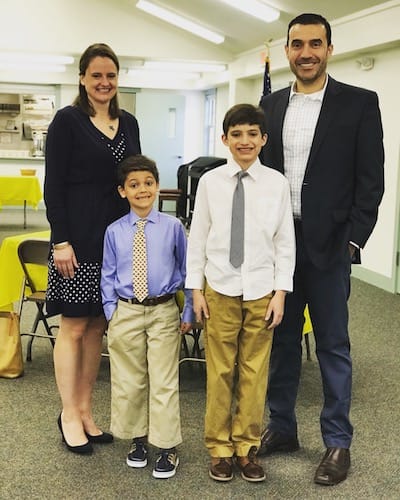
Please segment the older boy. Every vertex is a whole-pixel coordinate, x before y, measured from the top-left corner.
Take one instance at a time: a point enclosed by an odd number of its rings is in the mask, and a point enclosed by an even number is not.
[[[179,332],[185,333],[191,328],[192,314],[191,292],[185,291],[185,303],[181,325],[175,293],[184,286],[186,258],[186,237],[184,228],[177,218],[155,211],[153,205],[159,188],[159,175],[155,163],[142,155],[127,157],[118,167],[120,196],[128,199],[131,209],[130,213],[114,222],[106,229],[101,284],[104,312],[109,323],[108,334],[108,344],[110,356],[112,401],[111,414],[111,429],[116,436],[123,439],[133,438],[132,446],[127,458],[129,467],[139,468],[147,466],[147,441],[159,448],[152,475],[157,478],[168,478],[175,474],[179,461],[175,447],[182,441],[179,408],[178,362],[181,342]]]
[[[282,321],[286,291],[292,291],[292,278],[294,267],[294,234],[288,182],[283,175],[260,164],[258,156],[267,139],[264,127],[264,115],[261,109],[248,104],[238,104],[225,113],[222,141],[230,150],[232,157],[227,164],[205,174],[199,182],[188,244],[186,288],[193,289],[194,312],[198,321],[205,319],[205,348],[207,364],[207,399],[205,423],[205,441],[211,457],[209,476],[218,481],[229,481],[233,476],[232,458],[234,457],[243,479],[256,483],[265,479],[264,471],[255,458],[259,447],[265,400],[268,366],[274,328]],[[231,413],[235,364],[237,364],[236,405],[235,414]],[[238,199],[242,209],[237,211]]]

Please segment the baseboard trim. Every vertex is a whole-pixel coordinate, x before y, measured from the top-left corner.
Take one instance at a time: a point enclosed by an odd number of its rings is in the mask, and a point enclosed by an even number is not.
[[[396,294],[396,283],[394,277],[388,277],[362,267],[358,265],[352,265],[352,276],[360,280],[368,283],[391,293]]]

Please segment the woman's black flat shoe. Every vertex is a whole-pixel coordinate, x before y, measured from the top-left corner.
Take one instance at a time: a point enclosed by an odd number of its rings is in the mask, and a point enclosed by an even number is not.
[[[105,444],[112,443],[114,439],[112,434],[106,432],[102,432],[102,434],[96,435],[92,435],[86,432],[85,433],[90,443],[101,444]]]
[[[65,438],[62,427],[61,412],[60,414],[57,421],[58,425],[62,438],[62,440],[65,444],[68,450],[74,453],[81,454],[89,454],[93,453],[93,448],[89,441],[86,443],[81,445],[73,446],[69,445]]]

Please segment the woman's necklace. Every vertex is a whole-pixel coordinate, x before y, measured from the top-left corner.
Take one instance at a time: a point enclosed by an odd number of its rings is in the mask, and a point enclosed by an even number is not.
[[[90,117],[93,124],[104,134],[111,138],[115,136],[116,132],[118,129],[118,119],[113,119],[108,116],[99,116],[97,113],[94,117]]]
[[[118,128],[118,120],[119,119],[115,120],[111,123],[108,123],[108,128],[113,132],[115,132]]]

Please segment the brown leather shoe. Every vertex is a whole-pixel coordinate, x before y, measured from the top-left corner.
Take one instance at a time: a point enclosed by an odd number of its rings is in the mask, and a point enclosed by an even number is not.
[[[267,428],[262,432],[261,439],[261,444],[257,454],[260,456],[266,456],[271,454],[275,452],[293,452],[299,450],[299,442],[297,436],[288,436],[279,432],[273,431]]]
[[[262,467],[258,463],[256,459],[257,448],[255,446],[251,447],[247,456],[236,456],[236,466],[240,469],[241,473],[241,477],[247,481],[252,482],[256,482],[265,481],[266,477],[265,473]]]
[[[318,484],[330,486],[335,485],[346,479],[350,466],[350,449],[334,447],[332,448],[328,448],[321,462],[316,471],[314,478],[314,482]]]
[[[211,462],[209,469],[209,476],[216,481],[220,481],[224,482],[232,480],[233,476],[232,465],[232,457],[212,457]]]

